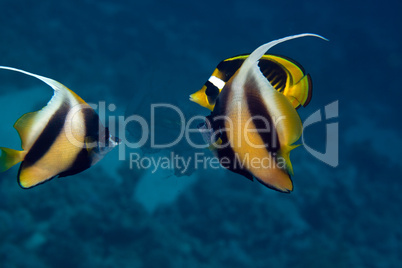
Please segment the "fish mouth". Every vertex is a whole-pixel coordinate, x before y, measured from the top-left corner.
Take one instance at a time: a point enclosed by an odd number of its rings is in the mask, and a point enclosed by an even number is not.
[[[195,94],[191,94],[190,96],[189,94],[189,100],[193,102],[196,102],[196,99],[193,95]]]

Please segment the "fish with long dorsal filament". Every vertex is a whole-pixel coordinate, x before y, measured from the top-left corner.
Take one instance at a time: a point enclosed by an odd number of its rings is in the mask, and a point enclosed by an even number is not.
[[[291,150],[297,147],[294,143],[302,136],[302,123],[293,103],[289,98],[273,87],[270,80],[266,78],[258,65],[259,61],[269,49],[278,44],[293,39],[308,36],[318,37],[327,40],[317,34],[300,34],[272,41],[259,47],[246,58],[239,68],[223,86],[217,98],[212,112],[199,127],[209,147],[218,158],[222,166],[251,180],[255,178],[266,186],[275,190],[288,193],[293,190],[293,184],[290,176],[294,174],[289,155]]]
[[[18,183],[23,188],[30,188],[48,181],[53,178],[70,176],[84,171],[99,161],[111,150],[120,143],[119,139],[110,134],[108,128],[104,127],[94,109],[74,92],[55,80],[18,69],[0,65],[0,69],[15,71],[37,78],[53,88],[54,95],[45,107],[38,111],[25,114],[18,119],[14,125],[20,136],[22,151],[0,147],[0,172],[4,172],[16,164],[21,163],[18,173]]]

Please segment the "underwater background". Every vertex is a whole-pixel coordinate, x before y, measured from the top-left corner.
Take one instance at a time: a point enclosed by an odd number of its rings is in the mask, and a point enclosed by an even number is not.
[[[279,193],[222,168],[189,170],[160,169],[153,173],[151,169],[130,168],[129,153],[137,153],[150,158],[170,155],[171,151],[127,148],[121,161],[121,148],[116,148],[95,166],[75,176],[53,180],[30,190],[21,189],[16,180],[18,165],[0,175],[0,267],[302,267],[402,267],[402,186],[400,102],[402,95],[399,77],[402,65],[401,2],[397,1],[191,1],[118,1],[104,0],[38,1],[0,0],[0,65],[11,66],[55,79],[69,87],[89,103],[115,104],[116,110],[107,112],[112,117],[135,114],[148,115],[151,103],[165,102],[178,106],[188,118],[194,115],[208,115],[209,111],[188,100],[188,95],[201,88],[221,60],[242,53],[250,53],[261,44],[293,34],[312,32],[328,38],[329,42],[309,37],[290,41],[277,46],[268,52],[287,56],[300,62],[313,79],[313,98],[308,106],[298,110],[303,121],[319,109],[324,120],[305,130],[304,142],[322,153],[326,150],[326,123],[337,123],[339,127],[339,165],[333,167],[318,160],[303,147],[292,151],[294,191],[290,194]],[[0,146],[20,149],[20,140],[12,124],[24,113],[37,110],[44,106],[53,94],[52,89],[33,78],[0,69]],[[160,117],[163,126],[155,129],[158,137],[169,137],[177,128],[176,117]],[[326,122],[324,115],[325,106],[338,100],[339,116]],[[194,153],[184,144],[180,144],[172,151],[181,155]],[[137,125],[127,125],[127,138],[136,138]],[[198,150],[206,155],[213,156],[206,150]]]

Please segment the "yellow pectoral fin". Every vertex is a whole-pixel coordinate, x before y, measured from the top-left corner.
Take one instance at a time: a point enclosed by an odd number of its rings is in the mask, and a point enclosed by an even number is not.
[[[23,160],[27,152],[23,151],[19,151],[12,149],[1,147],[0,148],[0,153],[1,151],[0,160],[0,172],[3,172],[7,170],[13,166],[17,164]]]

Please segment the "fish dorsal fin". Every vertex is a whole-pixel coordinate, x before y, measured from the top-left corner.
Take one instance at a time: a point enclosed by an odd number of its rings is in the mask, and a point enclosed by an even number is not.
[[[32,129],[37,121],[38,120],[36,120],[38,112],[30,112],[20,117],[14,125],[14,127],[17,131],[20,137],[21,141],[21,145],[22,149],[28,151],[31,147],[33,143],[36,139],[38,135],[34,135],[32,134],[36,131]]]
[[[71,94],[72,97],[76,99],[79,103],[85,103],[85,101],[75,93],[59,82],[50,78],[49,78],[35,74],[19,69],[11,67],[4,66],[0,66],[0,70],[1,69],[9,70],[22,73],[36,78],[42,81],[54,89],[55,92],[63,92],[67,94]],[[50,102],[54,99],[52,97],[52,99]]]
[[[287,75],[287,82],[284,89],[282,93],[287,97],[292,104],[295,109],[299,108],[301,106],[306,107],[311,99],[312,93],[312,84],[310,75],[305,73],[304,68],[297,62],[289,58],[283,56],[271,55],[264,55],[263,59],[265,58],[277,64],[279,68],[284,71]]]
[[[49,120],[58,108],[64,103],[70,103],[73,101],[80,104],[85,103],[81,98],[62,84],[54,80],[22,70],[10,67],[0,66],[0,69],[9,70],[22,73],[36,78],[42,81],[54,89],[54,93],[51,99],[44,108],[38,111],[25,114],[18,119],[14,126],[20,135],[22,148],[26,151],[28,151],[46,126]]]
[[[277,130],[281,146],[289,146],[300,138],[302,130],[301,120],[290,101],[282,94],[275,90],[268,80],[262,74],[258,66],[258,61],[269,49],[278,44],[293,39],[307,36],[311,36],[327,39],[315,34],[299,34],[272,41],[257,48],[245,61],[239,70],[233,81],[233,84],[244,85],[248,83],[254,83],[254,86],[247,88],[259,89],[263,98],[267,103],[266,108],[267,108]]]
[[[262,45],[255,50],[250,55],[244,62],[239,70],[239,74],[244,71],[246,71],[251,68],[251,66],[257,62],[269,49],[276,45],[286,41],[298,38],[305,37],[309,36],[316,37],[326,40],[328,40],[327,39],[319,35],[310,33],[306,33],[302,34],[294,35],[275,40],[272,41],[263,45]]]

